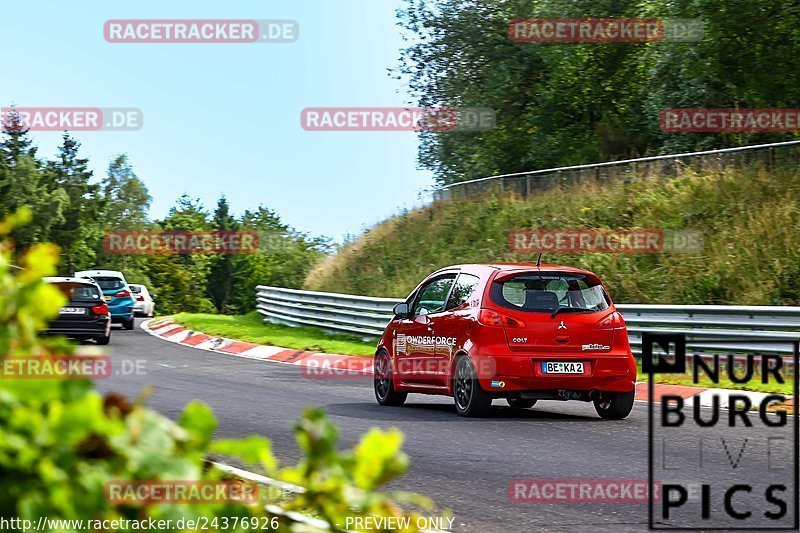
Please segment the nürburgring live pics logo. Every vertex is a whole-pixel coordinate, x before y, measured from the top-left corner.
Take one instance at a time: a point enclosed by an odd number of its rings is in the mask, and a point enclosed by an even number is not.
[[[648,475],[650,495],[657,479],[661,486],[662,497],[657,503],[651,497],[649,503],[649,528],[655,530],[797,530],[799,524],[798,505],[798,484],[800,476],[798,465],[798,413],[796,405],[791,416],[782,405],[788,399],[784,394],[731,392],[713,388],[687,399],[676,393],[663,393],[654,399],[654,375],[659,374],[685,374],[688,364],[695,385],[703,378],[717,383],[724,378],[739,386],[749,383],[774,384],[788,383],[787,377],[796,373],[800,340],[759,339],[756,347],[751,340],[745,345],[723,338],[692,336],[691,345],[721,348],[730,352],[723,355],[686,356],[686,334],[666,334],[644,333],[642,339],[642,367],[649,380],[648,433]],[[798,381],[793,379],[793,396],[798,398]],[[761,352],[734,356],[734,352]],[[782,357],[791,350],[793,357]]]

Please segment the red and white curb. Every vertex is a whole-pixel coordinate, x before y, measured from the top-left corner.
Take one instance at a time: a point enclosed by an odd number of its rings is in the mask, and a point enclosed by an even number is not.
[[[141,327],[150,334],[171,342],[186,346],[233,356],[299,366],[315,370],[309,375],[324,374],[355,376],[373,375],[373,358],[322,353],[310,351],[263,345],[208,335],[200,332],[190,330],[174,322],[170,317],[145,321]],[[698,400],[702,407],[711,407],[714,395],[718,397],[720,407],[727,409],[732,395],[749,397],[752,406],[758,406],[769,393],[725,389],[663,384],[655,384],[654,397],[656,401],[664,395],[676,395],[683,398],[686,406],[690,407]],[[648,401],[648,382],[636,382],[636,401]],[[794,399],[789,396],[787,406],[793,406]]]
[[[713,407],[714,396],[718,398],[719,408],[728,409],[732,396],[748,398],[753,408],[757,408],[761,403],[763,399],[775,394],[751,391],[676,385],[662,384],[656,384],[654,388],[654,399],[657,403],[665,395],[681,396],[685,403],[684,407],[692,407],[696,401],[703,407]],[[636,382],[636,401],[648,401],[648,382]],[[788,395],[786,405],[792,407],[794,406],[794,399]]]
[[[373,358],[323,353],[264,345],[208,335],[200,332],[190,330],[174,322],[170,317],[145,321],[141,326],[143,330],[162,339],[178,344],[208,351],[239,357],[293,365],[331,372],[336,374],[373,375]]]

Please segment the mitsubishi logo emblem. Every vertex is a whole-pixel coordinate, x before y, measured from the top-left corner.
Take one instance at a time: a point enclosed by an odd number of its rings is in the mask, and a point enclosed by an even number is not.
[[[559,325],[557,329],[559,330],[563,329],[566,330],[567,328],[567,327],[562,320]]]

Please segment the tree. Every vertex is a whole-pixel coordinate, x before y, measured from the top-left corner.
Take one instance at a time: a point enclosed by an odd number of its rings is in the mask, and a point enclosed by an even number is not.
[[[11,235],[15,242],[18,250],[29,247],[33,244],[47,241],[54,226],[64,222],[63,211],[68,202],[65,192],[61,190],[49,190],[44,182],[43,175],[28,155],[22,153],[12,166],[6,167],[0,174],[0,189],[4,192],[0,197],[0,218],[16,212],[25,206],[32,209],[32,218],[30,223],[14,229]]]
[[[5,137],[0,145],[3,155],[2,161],[9,166],[14,166],[21,156],[25,155],[35,162],[37,149],[29,135],[29,128],[25,125],[22,115],[13,107],[3,116],[2,131]]]
[[[149,207],[152,200],[145,185],[134,172],[126,154],[120,154],[112,159],[108,166],[107,174],[101,185],[102,189],[104,212],[102,218],[104,222],[104,230],[147,230],[151,225],[148,216]],[[148,257],[141,255],[111,255],[103,248],[102,243],[98,242],[97,256],[100,264],[107,268],[124,272],[128,281],[132,283],[140,283],[152,287],[147,268]]]
[[[13,231],[11,236],[19,249],[26,248],[34,243],[41,242],[47,239],[52,225],[62,220],[62,210],[66,200],[62,193],[50,191],[45,186],[39,163],[35,158],[36,149],[20,114],[13,108],[3,116],[2,129],[3,138],[0,144],[0,218],[11,215],[24,206],[37,207],[30,223]]]
[[[177,312],[214,312],[214,305],[207,296],[208,275],[211,261],[208,256],[195,254],[175,255],[166,255],[156,254],[148,257],[147,264],[147,276],[151,281],[159,280],[154,289],[159,305],[159,310],[164,313]],[[168,231],[208,231],[211,227],[209,215],[199,199],[194,199],[185,194],[179,198],[163,220],[157,222],[157,228]]]
[[[410,34],[401,58],[401,68],[392,74],[406,78],[418,106],[489,107],[496,111],[497,128],[481,132],[422,132],[420,140],[419,165],[432,171],[440,184],[493,175],[655,154],[784,140],[797,134],[765,133],[664,133],[659,126],[660,110],[679,107],[736,108],[794,107],[800,91],[800,36],[796,4],[766,0],[733,0],[722,5],[717,0],[649,0],[644,2],[545,0],[407,0],[399,14],[400,23]],[[615,43],[523,43],[508,38],[509,21],[522,18],[584,19],[589,18],[632,18],[695,19],[704,23],[705,39],[689,42]],[[764,65],[779,65],[782,69],[763,69]]]
[[[145,185],[134,172],[126,154],[120,154],[109,163],[107,175],[102,185],[105,210],[105,219],[109,227],[116,229],[133,229],[143,227],[148,221],[148,213],[152,200]]]
[[[254,287],[259,284],[273,285],[291,288],[300,288],[308,272],[323,258],[330,249],[330,240],[321,237],[313,238],[305,233],[299,232],[282,222],[279,216],[272,210],[264,206],[253,211],[247,210],[240,219],[240,230],[256,232],[259,240],[258,253],[243,255],[237,258],[237,264],[231,310],[242,313],[253,309]]]
[[[217,311],[224,314],[228,312],[228,304],[232,295],[236,266],[236,258],[230,254],[211,256],[211,261],[207,286],[208,293]],[[219,198],[212,222],[213,228],[218,231],[229,231],[236,230],[238,225],[234,217],[230,215],[228,203],[224,195]]]
[[[102,236],[102,222],[103,201],[99,184],[92,182],[93,172],[88,169],[88,160],[79,156],[80,143],[65,132],[57,160],[49,162],[46,170],[52,192],[59,189],[65,192],[68,202],[63,211],[63,220],[52,227],[52,240],[61,248],[63,256],[62,266],[69,274],[84,267],[88,268],[94,265],[96,245]]]

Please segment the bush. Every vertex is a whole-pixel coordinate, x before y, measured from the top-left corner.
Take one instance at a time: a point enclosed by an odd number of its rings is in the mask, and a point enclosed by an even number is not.
[[[306,487],[306,492],[281,499],[282,509],[299,511],[343,526],[346,516],[414,516],[401,508],[398,501],[429,508],[431,503],[422,497],[400,493],[384,495],[376,490],[405,471],[408,460],[400,449],[403,438],[399,431],[370,430],[351,451],[340,453],[336,447],[337,432],[320,409],[308,409],[296,426],[296,436],[305,457],[296,467],[280,468],[266,438],[256,436],[235,440],[213,440],[216,421],[211,411],[201,403],[188,404],[177,423],[143,407],[143,398],[133,402],[116,393],[101,397],[88,379],[9,379],[7,374],[0,381],[0,506],[0,516],[31,520],[46,519],[195,519],[204,517],[213,525],[215,520],[253,518],[275,520],[283,531],[295,530],[298,525],[284,514],[265,510],[264,498],[258,503],[171,504],[112,504],[104,497],[107,481],[221,480],[225,474],[207,464],[211,454],[234,458],[267,475]],[[38,244],[14,259],[6,234],[31,216],[23,211],[0,225],[0,364],[10,356],[23,357],[85,355],[61,338],[41,338],[37,335],[64,302],[60,293],[40,279],[55,272],[59,255],[55,245]],[[48,523],[46,529],[79,530],[76,525]],[[240,522],[226,531],[254,529]],[[22,269],[10,267],[13,258]],[[171,530],[179,529],[174,521]]]

